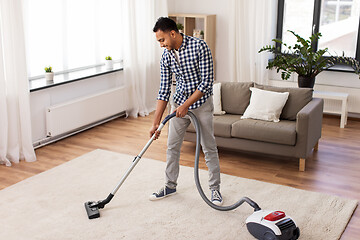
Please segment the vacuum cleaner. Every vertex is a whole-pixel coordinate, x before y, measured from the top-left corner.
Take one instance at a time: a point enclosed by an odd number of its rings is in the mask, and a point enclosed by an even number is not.
[[[200,125],[195,115],[191,111],[187,111],[195,127],[197,140],[196,143],[194,173],[195,182],[199,193],[203,200],[211,207],[220,211],[229,211],[234,209],[246,202],[254,209],[254,213],[246,219],[246,225],[248,230],[256,239],[263,240],[294,240],[298,239],[300,235],[300,231],[293,219],[282,211],[278,211],[262,210],[257,203],[247,197],[243,197],[237,202],[229,206],[218,206],[212,203],[203,192],[199,178],[200,135]],[[106,199],[98,201],[89,201],[84,204],[89,219],[92,219],[100,217],[99,209],[104,208],[106,204],[108,204],[134,168],[155,138],[155,134],[154,134],[139,154],[134,159],[131,165],[113,190]],[[156,131],[161,131],[167,122],[172,118],[176,116],[176,112],[175,112],[165,117]]]

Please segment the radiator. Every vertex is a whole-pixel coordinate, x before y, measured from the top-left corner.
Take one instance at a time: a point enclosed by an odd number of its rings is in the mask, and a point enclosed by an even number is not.
[[[88,96],[63,103],[51,106],[46,111],[46,123],[47,135],[50,137],[74,131],[80,128],[105,119],[118,114],[126,110],[126,90],[124,86],[119,88],[113,89],[89,96]]]
[[[315,85],[315,90],[319,91],[338,92],[348,93],[349,94],[348,103],[348,111],[349,113],[353,113],[357,115],[360,113],[360,88],[341,87],[325,85],[319,84],[320,85]],[[341,103],[340,101],[332,100],[325,100],[324,103],[324,112],[332,112],[339,111],[340,108],[341,110]],[[295,82],[284,81],[272,80],[271,82],[270,80],[270,85],[281,87],[297,87],[297,83]]]
[[[339,87],[327,86],[323,86],[319,85],[321,86],[317,86],[316,90],[322,91],[337,92],[349,93],[348,102],[348,112],[357,114],[360,113],[360,89],[356,88]],[[330,113],[335,112],[339,112],[341,108],[341,101],[340,101],[325,99],[324,102],[324,112],[328,112]]]

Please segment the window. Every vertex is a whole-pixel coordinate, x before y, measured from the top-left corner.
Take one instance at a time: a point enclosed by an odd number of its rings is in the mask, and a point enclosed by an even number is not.
[[[122,52],[121,49],[122,44],[121,35],[121,18],[120,14],[121,10],[121,1],[115,0],[54,0],[50,1],[46,0],[24,0],[24,17],[27,53],[27,60],[29,77],[32,77],[44,74],[44,67],[51,65],[54,72],[60,72],[83,67],[99,64],[105,62],[105,56],[109,55],[115,60],[121,59]]]
[[[306,39],[313,33],[320,32],[322,36],[319,41],[313,44],[314,49],[318,49],[328,48],[331,55],[343,55],[350,57],[354,57],[360,61],[359,21],[360,17],[360,0],[278,0],[278,15],[277,38],[281,39],[292,46],[297,40],[286,30],[292,30]]]

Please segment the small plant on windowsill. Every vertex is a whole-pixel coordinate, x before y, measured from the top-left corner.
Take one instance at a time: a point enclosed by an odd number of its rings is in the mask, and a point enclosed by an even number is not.
[[[313,88],[316,76],[323,71],[328,69],[336,65],[346,65],[352,67],[357,75],[358,74],[360,79],[360,63],[355,58],[343,56],[333,56],[329,53],[328,48],[322,49],[315,51],[312,47],[312,43],[321,37],[321,33],[315,33],[307,40],[301,37],[293,31],[289,31],[297,38],[297,42],[294,46],[290,46],[278,39],[271,40],[285,47],[283,52],[280,47],[267,45],[260,49],[259,53],[266,51],[275,54],[275,58],[268,63],[267,69],[275,68],[278,73],[281,69],[281,78],[285,80],[289,79],[292,73],[298,73],[298,87],[304,87]],[[327,52],[330,56],[324,56]]]
[[[53,71],[52,73],[52,68],[53,67],[49,66],[44,68],[45,72],[45,77],[47,81],[53,81],[54,75]]]
[[[106,56],[105,59],[106,60],[105,63],[105,68],[108,70],[113,69],[113,64],[112,57],[110,56]]]

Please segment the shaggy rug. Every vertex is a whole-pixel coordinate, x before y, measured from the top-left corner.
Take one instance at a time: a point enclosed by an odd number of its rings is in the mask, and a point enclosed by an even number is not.
[[[193,168],[181,166],[177,195],[153,202],[148,200],[149,195],[163,185],[165,162],[142,158],[138,164],[112,200],[104,209],[100,210],[101,218],[89,220],[84,207],[84,202],[91,200],[101,200],[107,197],[130,166],[134,157],[127,155],[101,150],[96,150],[80,157],[18,183],[0,191],[0,239],[14,240],[21,239],[82,239],[86,240],[97,239],[236,239],[244,240],[253,239],[246,229],[245,220],[254,210],[245,203],[234,211],[223,212],[212,209],[203,201],[197,191],[194,181]],[[222,174],[222,194],[224,198],[224,205],[230,205],[245,195],[258,203],[262,209],[275,210],[283,210],[295,220],[301,231],[301,239],[328,240],[339,239],[357,205],[358,201],[252,180]],[[200,175],[203,187],[207,192],[207,172],[202,169]]]

